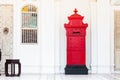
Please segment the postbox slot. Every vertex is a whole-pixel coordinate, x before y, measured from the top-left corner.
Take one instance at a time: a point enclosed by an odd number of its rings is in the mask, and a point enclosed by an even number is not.
[[[73,32],[73,34],[80,34],[80,32]]]

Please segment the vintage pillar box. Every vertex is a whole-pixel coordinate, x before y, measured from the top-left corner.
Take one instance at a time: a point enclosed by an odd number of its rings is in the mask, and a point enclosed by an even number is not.
[[[69,22],[68,24],[64,24],[65,29],[66,29],[67,45],[67,51],[66,49],[67,53],[67,64],[65,68],[65,74],[88,74],[88,70],[86,66],[86,29],[88,25],[87,23],[84,24],[82,20],[83,20],[84,17],[76,13],[78,12],[76,8],[74,11],[74,14],[69,17],[68,16]]]

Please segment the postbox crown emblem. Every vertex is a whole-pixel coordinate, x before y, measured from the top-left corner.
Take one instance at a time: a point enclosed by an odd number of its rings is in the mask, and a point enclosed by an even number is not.
[[[82,16],[76,12],[78,12],[78,11],[75,7],[74,14],[72,14],[72,15],[68,17],[69,23],[64,25],[67,27],[84,27],[82,26],[87,27],[89,25],[87,23],[83,23],[83,21],[82,21],[84,18],[84,16]]]

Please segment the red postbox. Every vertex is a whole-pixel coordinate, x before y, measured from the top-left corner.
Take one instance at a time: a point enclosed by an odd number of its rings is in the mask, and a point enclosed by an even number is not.
[[[82,21],[84,17],[76,13],[78,12],[76,8],[74,11],[74,14],[69,17],[68,16],[69,22],[68,24],[64,24],[65,30],[66,28],[67,43],[67,64],[65,68],[65,74],[88,74],[88,70],[86,66],[86,29],[88,25],[87,23],[83,23],[83,21]]]

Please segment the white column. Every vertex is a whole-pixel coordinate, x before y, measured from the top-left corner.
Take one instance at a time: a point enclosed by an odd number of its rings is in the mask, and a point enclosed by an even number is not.
[[[59,0],[55,0],[55,29],[54,27],[55,31],[55,35],[54,33],[55,37],[55,73],[60,73],[60,54],[61,56],[60,49],[60,1]]]
[[[97,40],[97,3],[96,2],[92,2],[90,3],[91,9],[91,72],[93,73],[97,73],[97,58],[98,58],[97,45],[98,43],[97,42],[98,38]]]
[[[97,27],[98,34],[97,32],[98,36],[98,73],[110,73],[110,14],[109,7],[110,9],[109,4],[109,0],[97,0],[98,5],[97,8],[97,26],[98,28]]]
[[[41,0],[42,5],[41,12],[41,32],[42,30],[41,35],[41,40],[42,38],[41,47],[42,45],[41,49],[42,47],[41,52],[42,52],[41,61],[41,65],[42,65],[41,69],[41,73],[54,73],[54,60],[55,62],[54,58],[55,59],[54,55],[54,51],[55,47],[54,49],[55,44],[53,43],[55,43],[54,34],[55,34],[54,31],[54,25],[55,27],[54,20],[54,0]]]

